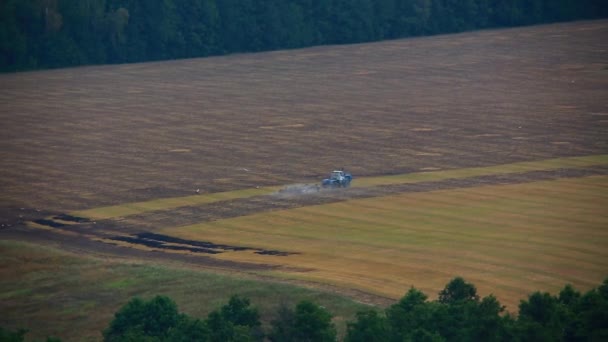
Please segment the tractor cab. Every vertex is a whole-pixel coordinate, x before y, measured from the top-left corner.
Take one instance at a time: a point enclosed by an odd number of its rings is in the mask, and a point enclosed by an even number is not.
[[[331,172],[330,177],[322,181],[322,186],[325,188],[349,187],[350,183],[352,180],[352,175],[342,170],[335,170]]]
[[[332,171],[330,178],[330,179],[334,180],[341,181],[344,179],[344,171],[339,171],[335,170],[337,171]]]

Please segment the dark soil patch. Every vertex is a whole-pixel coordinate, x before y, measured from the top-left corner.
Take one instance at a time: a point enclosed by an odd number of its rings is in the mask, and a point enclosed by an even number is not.
[[[170,261],[185,262],[191,265],[206,268],[215,268],[246,271],[266,270],[280,267],[278,266],[265,264],[240,262],[226,260],[222,260],[210,257],[207,253],[186,254],[166,253],[160,253],[157,251],[149,251],[117,245],[95,241],[79,235],[72,235],[58,234],[49,230],[34,229],[26,227],[20,227],[10,230],[0,230],[0,236],[4,239],[12,239],[17,241],[24,240],[32,241],[42,244],[49,244],[55,246],[59,245],[63,249],[73,252],[89,255],[112,256],[116,256],[120,258],[132,258],[156,262]]]
[[[59,228],[64,227],[67,225],[60,223],[56,222],[52,220],[46,219],[36,219],[38,220],[34,220],[33,222],[38,224],[55,228]]]
[[[257,254],[280,256],[286,256],[297,253],[274,250],[267,250],[248,247],[219,244],[203,241],[187,240],[155,233],[145,232],[129,236],[115,236],[110,238],[111,240],[127,242],[138,245],[142,245],[153,248],[171,250],[188,251],[196,253],[217,254],[227,251],[253,251]]]
[[[153,240],[138,237],[116,236],[111,238],[111,240],[122,241],[138,245],[143,245],[149,247],[162,249],[173,250],[188,251],[197,253],[216,254],[222,253],[219,251],[211,249],[197,247],[187,246],[182,246],[168,245],[164,242]]]
[[[228,245],[216,244],[209,242],[203,241],[187,240],[169,236],[155,233],[144,232],[137,234],[137,238],[167,243],[173,243],[177,244],[195,246],[203,248],[224,250],[237,251],[248,250],[253,249],[248,247],[232,246]]]
[[[67,214],[62,214],[55,216],[52,218],[70,222],[82,223],[86,222],[90,222],[91,221],[87,218],[80,217],[74,216]]]
[[[292,253],[279,251],[273,250],[260,250],[262,251],[257,251],[254,253],[262,255],[282,256],[287,256],[293,254],[300,254],[298,253]]]
[[[26,222],[46,218],[56,213],[53,213],[35,208],[28,207],[14,206],[0,206],[0,228],[8,228],[19,227],[24,226]]]

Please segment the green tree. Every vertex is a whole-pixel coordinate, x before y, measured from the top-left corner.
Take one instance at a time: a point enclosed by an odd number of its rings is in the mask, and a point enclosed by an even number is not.
[[[379,0],[373,2],[374,10],[374,30],[378,39],[385,39],[394,38],[397,36],[393,29],[394,25],[397,2],[396,0]]]
[[[28,58],[33,58],[33,52],[28,49],[28,39],[31,38],[21,25],[20,16],[18,16],[18,9],[24,5],[18,0],[7,0],[0,2],[0,70],[9,70],[21,67],[35,67],[35,61],[27,62]]]
[[[441,335],[436,332],[430,332],[426,329],[418,328],[419,329],[414,329],[410,336],[409,341],[426,342],[441,342],[446,341]]]
[[[522,300],[519,306],[518,329],[519,327],[521,337],[526,340],[543,341],[552,341],[561,340],[567,325],[567,312],[563,305],[556,298],[547,293],[535,292],[528,297],[528,300]]]
[[[247,326],[251,328],[262,326],[259,318],[259,314],[256,308],[251,307],[250,300],[246,298],[237,296],[232,296],[227,304],[220,309],[221,315],[227,320],[237,325]]]
[[[204,56],[229,53],[291,48],[320,44],[350,43],[418,35],[443,33],[491,27],[510,26],[567,20],[608,17],[608,2],[603,0],[377,0],[104,0],[2,0],[0,4],[0,71],[46,68],[95,63],[116,63]]]
[[[449,304],[454,303],[460,301],[478,301],[479,299],[476,288],[473,284],[467,283],[464,279],[460,277],[456,277],[448,283],[444,289],[439,293],[438,302],[445,304]]]
[[[579,298],[570,306],[572,313],[567,332],[573,336],[572,340],[604,341],[608,339],[608,278],[596,289],[590,290]]]
[[[357,320],[354,322],[349,322],[347,325],[347,334],[345,340],[347,342],[372,342],[376,341],[380,342],[389,340],[389,332],[388,321],[375,310],[369,310],[367,311],[358,312],[356,315]]]
[[[332,315],[324,308],[309,301],[305,300],[296,305],[294,320],[294,337],[293,341],[315,341],[324,342],[335,341],[337,333],[334,325],[332,322]]]
[[[25,336],[28,331],[24,329],[20,329],[16,331],[11,331],[3,329],[5,328],[0,327],[0,341],[5,342],[20,342],[24,341],[25,337]]]
[[[262,42],[263,32],[260,23],[261,18],[258,14],[258,5],[256,0],[223,0],[217,2],[220,19],[220,38],[222,42],[222,46],[225,52],[245,52],[258,51],[262,50]]]
[[[213,55],[221,52],[219,32],[219,14],[215,0],[175,0],[176,15],[179,19],[177,23],[177,52],[178,56],[187,57],[197,57]]]
[[[118,311],[108,327],[103,333],[105,341],[130,341],[135,339],[158,340],[165,340],[169,335],[171,329],[175,328],[183,317],[178,313],[177,306],[174,301],[167,297],[163,296],[157,296],[148,301],[145,301],[139,298],[135,298],[130,301]]]
[[[264,335],[261,329],[261,323],[259,319],[259,314],[256,308],[251,307],[249,299],[236,296],[232,296],[227,304],[223,306],[218,310],[211,312],[208,317],[207,322],[210,332],[212,341],[259,341],[263,339]]]
[[[57,12],[61,14],[62,24],[60,35],[71,41],[73,52],[68,51],[72,56],[66,58],[74,59],[74,64],[103,63],[107,62],[108,51],[106,43],[109,37],[109,29],[106,22],[106,0],[84,0],[80,1],[60,1],[58,4]]]
[[[430,323],[433,323],[433,317],[436,307],[427,301],[427,296],[422,292],[412,287],[408,291],[402,299],[398,302],[387,309],[386,314],[390,329],[391,340],[402,341],[412,339],[412,334],[417,329],[425,330],[431,327]]]
[[[468,330],[472,340],[485,341],[506,341],[513,340],[514,332],[512,331],[513,319],[510,315],[504,315],[505,307],[492,295],[483,298],[480,302],[475,304],[474,314],[469,318],[472,328]]]
[[[412,0],[410,1],[398,2],[397,13],[396,20],[393,29],[395,32],[391,35],[398,37],[416,36],[424,34],[428,32],[428,27],[431,16],[432,3],[431,0]]]
[[[178,322],[176,326],[169,330],[167,337],[167,341],[176,342],[182,342],[195,341],[204,342],[210,340],[210,331],[205,322],[197,319],[193,319],[184,315]]]
[[[274,342],[286,342],[293,341],[295,337],[295,313],[293,309],[289,307],[284,303],[281,303],[278,308],[276,313],[276,317],[271,321],[271,330],[268,336],[269,339]]]
[[[401,300],[388,308],[386,312],[388,325],[389,337],[385,340],[398,341],[442,341],[507,341],[515,339],[514,326],[515,322],[511,316],[504,314],[504,308],[494,296],[488,296],[479,301],[474,285],[467,283],[461,278],[454,278],[440,293],[440,298],[436,301],[427,302],[427,295],[412,287]]]
[[[209,329],[209,340],[218,342],[223,341],[250,341],[253,339],[249,338],[242,340],[238,338],[243,334],[237,333],[236,329],[233,323],[227,320],[217,311],[213,311],[208,315],[206,322]]]

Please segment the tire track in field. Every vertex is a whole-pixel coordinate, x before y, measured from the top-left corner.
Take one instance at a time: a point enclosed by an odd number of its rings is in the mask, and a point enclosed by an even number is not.
[[[516,184],[563,178],[574,178],[598,175],[608,175],[608,166],[597,166],[579,169],[562,169],[493,175],[425,182],[334,190],[296,196],[289,196],[267,195],[217,202],[196,206],[188,206],[165,210],[153,211],[121,218],[97,221],[95,225],[89,223],[72,226],[68,228],[89,232],[102,228],[103,230],[134,234],[158,230],[162,228],[184,226],[199,223],[231,218],[263,212],[291,209],[306,206],[326,204],[354,199],[385,196],[403,193],[411,193],[474,187],[489,185],[510,184]]]

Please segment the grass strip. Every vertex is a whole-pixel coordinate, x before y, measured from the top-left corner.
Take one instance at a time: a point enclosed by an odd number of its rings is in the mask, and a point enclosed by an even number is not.
[[[165,198],[146,201],[94,208],[90,209],[72,212],[71,215],[95,220],[107,219],[128,216],[153,211],[189,206],[193,206],[228,200],[251,197],[270,194],[278,190],[278,187],[265,187],[261,188],[246,189],[224,192],[195,195],[181,197]]]
[[[466,168],[450,170],[445,170],[394,175],[375,177],[367,177],[357,178],[353,184],[356,187],[363,187],[413,183],[435,181],[440,181],[450,179],[458,179],[503,174],[520,173],[536,171],[547,171],[559,169],[565,169],[582,168],[599,165],[604,165],[608,164],[608,155],[590,155],[592,156],[556,158],[538,161],[522,162],[507,164],[484,167]]]
[[[465,168],[459,169],[412,173],[386,176],[366,177],[356,178],[353,184],[354,187],[365,187],[437,181],[502,174],[519,173],[544,170],[552,170],[568,168],[581,168],[608,164],[608,155],[592,155],[590,156],[558,158],[538,161],[522,162],[485,167]],[[129,216],[157,210],[163,210],[187,206],[193,206],[228,200],[238,199],[271,194],[281,188],[276,186],[205,194],[181,197],[165,198],[89,209],[70,213],[70,215],[97,220]]]

